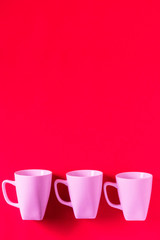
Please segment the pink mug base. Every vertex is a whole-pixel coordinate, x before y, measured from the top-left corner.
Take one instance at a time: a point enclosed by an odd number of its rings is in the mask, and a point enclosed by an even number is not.
[[[94,215],[87,215],[83,214],[83,215],[76,216],[75,214],[75,218],[77,219],[95,219],[97,215],[98,214]]]
[[[22,215],[21,213],[22,220],[34,220],[39,221],[43,220],[44,216],[44,214],[38,214],[40,213],[35,214],[31,213],[28,212],[28,213]]]
[[[43,216],[42,218],[33,218],[27,217],[29,218],[23,218],[22,216],[22,220],[34,220],[39,221],[43,220]]]
[[[143,219],[124,219],[127,221],[145,221],[146,219],[147,218]]]
[[[145,221],[146,220],[146,216],[141,217],[143,216],[140,216],[139,217],[133,216],[135,217],[131,216],[130,217],[128,216],[129,217],[124,216],[125,220],[128,221]]]
[[[95,219],[96,217],[97,216],[93,217],[74,217],[77,219]]]

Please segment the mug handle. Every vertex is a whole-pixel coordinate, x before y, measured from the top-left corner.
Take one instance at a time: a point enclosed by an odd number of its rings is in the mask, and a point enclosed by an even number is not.
[[[72,203],[70,202],[65,201],[60,198],[58,191],[58,186],[57,188],[58,183],[61,183],[67,186],[68,186],[67,180],[56,179],[54,183],[54,187],[56,196],[59,202],[64,205],[71,207],[72,207]]]
[[[14,186],[16,186],[15,181],[8,180],[4,180],[2,183],[2,190],[5,201],[10,205],[15,207],[19,208],[19,203],[14,203],[10,201],[7,194],[5,185],[7,184],[5,183],[8,183]]]
[[[104,184],[104,194],[107,202],[109,206],[114,207],[112,208],[116,208],[122,210],[122,208],[121,204],[115,204],[111,203],[108,197],[107,191],[106,187],[107,189],[107,186],[112,186],[118,189],[117,183],[107,182],[105,183]]]

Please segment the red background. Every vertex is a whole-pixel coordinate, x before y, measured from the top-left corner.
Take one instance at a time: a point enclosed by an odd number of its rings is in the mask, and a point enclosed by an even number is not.
[[[160,196],[160,149],[159,145],[160,127],[160,12],[158,1],[140,0],[132,1],[80,0],[58,0],[18,1],[0,0],[0,158],[1,166],[0,181],[7,179],[14,179],[14,171],[29,168],[41,168],[53,170],[53,178],[65,178],[65,173],[70,170],[81,169],[93,169],[102,170],[105,175],[104,180],[113,180],[116,173],[124,171],[144,171],[152,173],[154,177],[152,196],[148,216],[146,222],[125,222],[121,211],[109,207],[105,201],[103,191],[97,218],[94,220],[76,220],[71,208],[62,205],[57,201],[53,189],[44,220],[40,222],[32,221],[22,221],[18,209],[8,205],[0,193],[0,239],[4,240],[15,239],[61,239],[111,239],[158,239],[160,232],[159,208]],[[11,200],[16,201],[15,190],[13,186],[8,186],[8,193]],[[64,199],[68,199],[66,186],[60,186],[61,195]],[[117,201],[116,191],[110,188],[110,197],[113,201]]]

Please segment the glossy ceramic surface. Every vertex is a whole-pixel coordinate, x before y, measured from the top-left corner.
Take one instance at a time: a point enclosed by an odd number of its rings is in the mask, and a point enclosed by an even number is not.
[[[81,218],[85,219],[90,218],[94,218],[96,217],[99,205],[100,197],[101,197],[102,185],[103,173],[99,171],[91,170],[76,170],[78,171],[74,171],[66,173],[67,180],[63,180],[57,179],[54,184],[56,196],[59,202],[65,205],[72,207],[74,212],[75,218]],[[62,200],[59,195],[58,192],[57,185],[58,183],[62,183],[68,186],[71,202],[67,202]]]
[[[149,205],[150,201],[152,186],[152,181],[153,177],[152,175],[148,173],[138,172],[126,172],[124,173],[120,173],[116,175],[116,183],[108,182],[104,183],[104,192],[107,203],[112,207],[115,208],[122,210],[125,218],[127,220],[137,221],[140,220],[142,221],[146,219]],[[116,188],[117,188],[120,201],[120,204],[115,204],[111,203],[108,197],[106,187],[108,186],[112,186]]]
[[[20,212],[23,220],[42,220],[44,216],[49,197],[50,193],[52,176],[52,172],[47,170],[42,170],[35,169],[31,170],[24,170],[15,172],[15,181],[5,180],[3,181],[2,185],[2,189],[4,197],[7,203],[11,205],[20,209]],[[7,195],[6,190],[6,186],[5,188],[6,183],[9,183],[15,186],[17,195],[18,203],[14,203],[10,201]]]

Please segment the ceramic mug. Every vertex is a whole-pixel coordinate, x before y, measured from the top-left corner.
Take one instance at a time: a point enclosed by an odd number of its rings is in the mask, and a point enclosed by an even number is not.
[[[103,174],[101,171],[91,170],[75,170],[77,171],[72,171],[67,173],[66,176],[67,180],[63,180],[57,179],[54,184],[55,192],[57,198],[60,203],[68,206],[72,207],[74,212],[75,218],[80,219],[91,219],[96,218],[100,200],[102,188],[102,184]],[[60,183],[64,184],[69,187],[68,188],[71,201],[67,202],[61,199],[59,195],[57,187],[58,183]]]
[[[117,183],[108,182],[104,183],[104,191],[105,197],[107,202],[111,207],[119,209],[123,211],[124,217],[127,220],[136,221],[140,220],[142,221],[146,219],[149,205],[150,201],[152,186],[152,181],[153,177],[152,175],[148,173],[138,172],[123,172],[125,173],[120,173],[116,175],[116,181]],[[117,188],[120,201],[120,204],[115,204],[111,203],[108,197],[106,187],[108,186],[112,186],[116,188]]]
[[[2,183],[2,189],[4,197],[7,203],[11,205],[20,209],[20,212],[23,220],[42,220],[44,216],[49,197],[50,193],[52,177],[52,172],[47,170],[31,169],[33,170],[24,170],[18,171],[14,173],[15,177],[15,181],[5,180]],[[7,195],[6,190],[6,186],[5,188],[6,183],[12,184],[16,187],[16,191],[17,195],[18,203],[14,203],[10,201]]]

